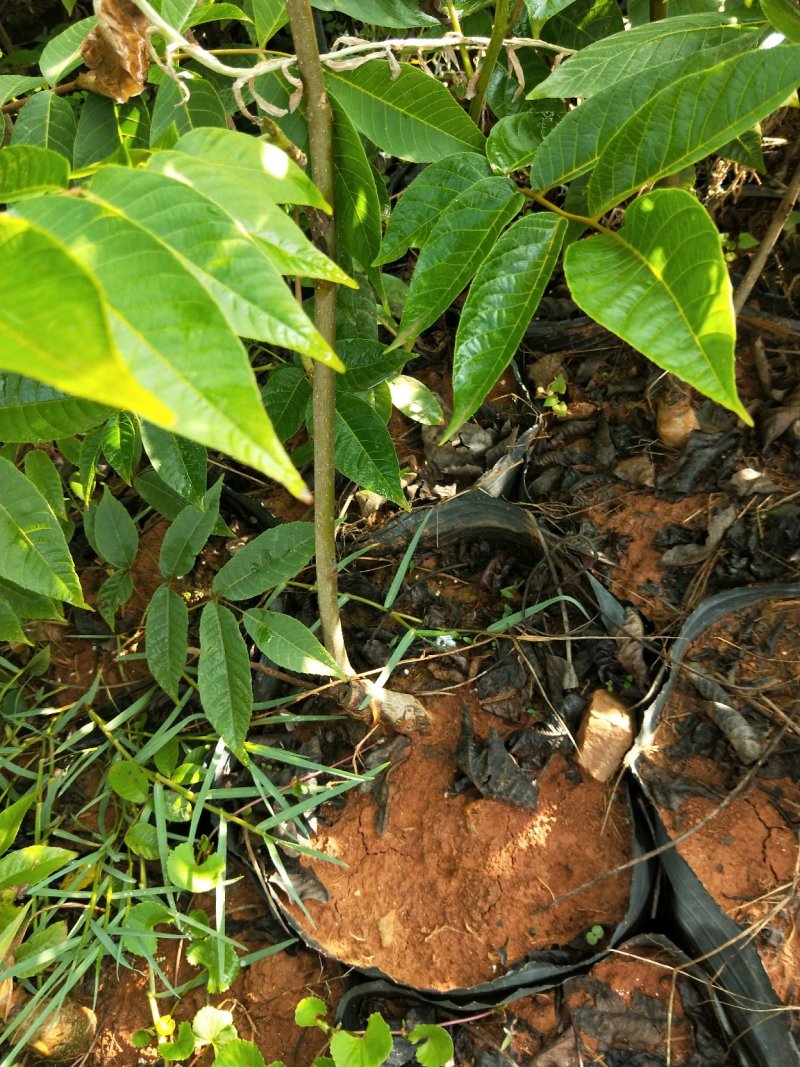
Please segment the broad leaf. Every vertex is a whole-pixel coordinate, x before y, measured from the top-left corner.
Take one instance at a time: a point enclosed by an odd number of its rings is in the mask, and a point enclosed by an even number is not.
[[[467,152],[450,156],[425,168],[404,191],[390,217],[379,254],[373,262],[378,265],[399,259],[409,248],[422,246],[442,213],[458,196],[478,181],[491,175],[490,167],[483,155]]]
[[[487,158],[493,169],[497,172],[509,174],[530,164],[533,159],[540,144],[564,116],[564,110],[562,106],[541,105],[534,110],[527,111],[501,119],[492,129],[487,142]]]
[[[263,49],[265,43],[285,24],[288,19],[284,0],[251,0],[252,14],[255,26],[258,46]]]
[[[524,0],[530,24],[538,34],[539,28],[548,20],[569,6],[574,0]]]
[[[225,875],[225,858],[218,853],[214,853],[202,863],[198,863],[192,845],[184,842],[169,851],[167,865],[167,871],[172,883],[180,889],[195,893],[206,893],[213,889]]]
[[[689,74],[701,70],[758,45],[762,39],[761,31],[738,34],[724,43],[692,56],[673,60],[636,73],[600,91],[578,107],[569,112],[544,140],[535,154],[530,174],[531,187],[542,191],[568,181],[589,169],[596,163],[601,153],[623,123],[662,89],[676,84]]]
[[[421,5],[411,0],[314,0],[313,6],[321,10],[328,11],[342,12],[361,22],[369,25],[399,29],[420,26],[438,26],[440,21],[421,10]]]
[[[20,205],[20,210],[68,244],[75,242],[83,259],[89,260],[104,289],[104,295],[113,312],[112,324],[117,345],[137,371],[138,378],[180,415],[174,428],[185,435],[217,448],[283,482],[290,491],[302,495],[305,491],[301,478],[289,462],[266,417],[245,349],[229,328],[220,310],[177,256],[135,223],[118,215],[111,215],[98,204],[74,199],[46,197]],[[154,300],[154,278],[169,300]],[[135,411],[118,389],[118,405]],[[163,426],[165,420],[140,412]],[[76,350],[86,359],[85,349],[79,343]]]
[[[187,23],[193,8],[195,7],[197,0],[162,0],[161,9],[161,13],[164,19],[175,29],[181,31]]]
[[[108,769],[107,776],[109,784],[115,793],[122,798],[136,804],[142,804],[148,799],[150,792],[150,783],[145,771],[140,765],[130,760],[124,759],[112,764]]]
[[[106,459],[126,484],[131,485],[135,468],[141,455],[141,444],[138,432],[138,423],[126,412],[120,411],[108,419],[105,425],[102,443],[102,450]]]
[[[389,499],[407,510],[408,506],[400,481],[400,470],[394,445],[381,417],[372,406],[365,401],[340,389],[336,398],[335,467],[348,478],[360,485]]]
[[[134,487],[139,495],[148,505],[169,521],[174,521],[187,504],[187,500],[179,495],[159,477],[155,471],[147,470],[134,479]],[[214,535],[229,537],[234,535],[223,519],[219,518],[212,532]]]
[[[701,72],[691,75],[664,89],[641,108],[621,127],[601,154],[588,186],[589,212],[598,216],[645,184],[676,172],[710,154],[749,128],[781,104],[800,82],[800,45],[783,45],[735,57]]]
[[[298,673],[341,677],[342,673],[331,656],[302,622],[285,614],[255,608],[244,613],[245,628],[262,653],[280,667]]]
[[[77,856],[76,852],[62,848],[43,845],[34,845],[5,854],[0,861],[0,891],[15,886],[33,886],[44,880]]]
[[[175,144],[175,150],[224,169],[230,174],[239,175],[244,181],[257,176],[269,199],[276,203],[303,204],[329,211],[330,207],[318,189],[306,174],[281,149],[267,141],[232,130],[201,128],[186,134]]]
[[[581,50],[592,43],[622,31],[624,26],[620,7],[616,0],[574,0],[571,4],[548,20],[543,34],[548,41],[573,49]]]
[[[80,110],[73,152],[73,166],[77,170],[106,159],[119,149],[122,143],[122,136],[118,120],[118,105],[110,99],[89,93]],[[129,169],[128,174],[136,173]]]
[[[139,539],[135,525],[123,504],[104,486],[103,495],[97,508],[94,529],[94,537],[103,559],[118,568],[128,568],[132,565],[138,551]]]
[[[800,42],[800,10],[792,0],[760,0],[760,6],[762,11],[771,24],[789,40],[796,43]]]
[[[525,216],[512,225],[499,239],[481,266],[471,288],[462,312],[456,337],[453,365],[453,414],[444,438],[455,432],[478,408],[487,394],[514,356],[554,269],[566,231],[566,223],[550,213],[539,213]]]
[[[206,490],[208,460],[206,448],[198,443],[143,421],[141,425],[142,443],[149,459],[160,478],[184,500],[200,505]]]
[[[396,351],[388,352],[386,346],[380,342],[359,337],[338,342],[337,349],[346,367],[346,373],[344,384],[353,392],[369,390],[384,381],[395,376],[405,363],[407,358],[405,353]]]
[[[640,26],[593,43],[565,60],[528,94],[528,99],[587,97],[629,76],[714,47],[730,39],[750,32],[734,20],[715,13],[674,17]]]
[[[115,618],[118,610],[128,602],[133,594],[133,584],[131,576],[127,569],[114,571],[102,584],[97,591],[96,601],[97,609],[111,631],[115,631]]]
[[[0,591],[0,642],[11,642],[31,645],[32,643],[28,638],[22,626],[21,618],[4,598]]]
[[[61,605],[57,601],[23,588],[10,580],[0,578],[0,595],[19,617],[27,619],[36,619],[57,620],[62,618]]]
[[[306,407],[311,395],[311,384],[304,370],[291,364],[279,367],[270,374],[261,392],[263,401],[270,419],[280,440],[285,441],[295,433],[303,424]]]
[[[210,994],[217,994],[230,988],[240,971],[239,959],[233,946],[228,943],[219,943],[215,937],[206,937],[192,942],[186,952],[187,958],[194,966],[204,967],[207,972],[205,983]],[[216,1057],[214,1062],[215,1066],[220,1062]],[[251,1044],[251,1048],[255,1051],[255,1046]],[[251,1058],[250,1063],[254,1062]]]
[[[163,174],[193,188],[217,204],[228,214],[239,221],[248,231],[264,243],[273,264],[283,274],[297,274],[311,278],[322,278],[355,287],[348,275],[312,244],[297,226],[273,200],[275,180],[260,169],[252,171],[226,167],[222,164],[193,157],[184,152],[164,151],[153,155],[148,164],[149,171]]]
[[[468,150],[483,152],[484,138],[479,129],[441,83],[406,63],[399,64],[399,73],[394,77],[388,63],[381,60],[373,60],[347,71],[326,71],[327,88],[358,128],[383,150],[400,158],[420,162],[436,161],[456,152]]]
[[[164,536],[161,547],[159,561],[161,573],[164,578],[183,577],[193,567],[197,555],[205,545],[216,523],[219,511],[219,502],[222,485],[222,477],[204,495],[202,508],[190,505],[179,514]]]
[[[83,62],[80,51],[86,37],[96,24],[96,17],[91,16],[73,24],[48,41],[41,53],[39,67],[45,79],[50,85],[54,85],[64,76]]]
[[[410,1043],[422,1042],[415,1054],[416,1060],[424,1067],[442,1067],[453,1059],[454,1050],[452,1038],[446,1029],[438,1025],[421,1023],[416,1025],[407,1036]]]
[[[0,498],[0,575],[46,597],[52,597],[86,608],[79,582],[65,538],[57,519],[41,494],[15,466],[5,459],[0,458],[0,483],[3,488]]]
[[[314,537],[313,524],[308,522],[291,522],[264,532],[249,542],[222,567],[215,577],[213,585],[214,593],[234,601],[249,599],[293,578],[308,564],[314,553]]]
[[[178,696],[178,684],[185,668],[188,650],[188,608],[185,600],[167,585],[161,585],[155,591],[148,606],[145,631],[145,647],[148,667],[157,683],[176,701]]]
[[[133,854],[141,857],[146,860],[155,860],[159,858],[158,833],[155,826],[139,822],[129,827],[124,837],[124,841],[128,848]]]
[[[330,1043],[331,1054],[336,1067],[376,1067],[386,1060],[393,1048],[393,1041],[389,1025],[377,1011],[369,1016],[366,1029],[362,1037],[340,1029],[332,1035]]]
[[[390,392],[392,405],[404,414],[409,419],[427,426],[440,425],[444,420],[444,414],[440,403],[435,394],[416,378],[401,374],[388,381],[387,385]]]
[[[62,154],[51,149],[26,144],[8,145],[0,153],[0,202],[8,203],[59,189],[67,188],[69,181],[69,164]]]
[[[232,331],[239,335],[293,349],[340,368],[338,358],[309,320],[259,243],[243,233],[237,222],[214,203],[192,189],[161,175],[106,165],[92,182],[92,193],[119,210],[180,257],[223,312]]]
[[[0,367],[21,374],[32,374],[52,387],[66,389],[86,398],[138,411],[146,416],[168,422],[173,420],[170,411],[135,379],[119,357],[111,338],[105,302],[98,282],[57,239],[22,219],[1,215],[0,220],[0,256],[15,267],[0,274]],[[40,410],[31,419],[40,433],[45,413]],[[64,408],[51,410],[54,423],[60,427]],[[30,392],[19,386],[16,395],[29,401]],[[41,400],[65,402],[51,392]],[[88,417],[92,406],[84,404],[78,406]],[[73,405],[67,413],[74,418],[79,413]]]
[[[43,82],[41,78],[18,75],[0,75],[0,106],[41,86]]]
[[[149,899],[133,905],[127,915],[120,944],[124,950],[140,956],[153,956],[157,950],[157,936],[154,930],[157,925],[172,923],[173,913],[160,901]]]
[[[172,147],[178,137],[193,130],[208,127],[224,128],[227,121],[225,107],[217,91],[211,82],[193,73],[191,80],[183,83],[190,92],[188,101],[184,100],[176,81],[166,77],[159,87],[153,107],[149,135],[150,147]]]
[[[505,226],[519,211],[524,199],[507,178],[497,176],[483,179],[471,186],[443,211],[426,241],[414,271],[398,333],[390,349],[415,338],[441,315],[467,285]]]
[[[232,752],[246,764],[248,759],[244,746],[252,712],[252,687],[248,653],[236,619],[228,608],[211,601],[204,606],[200,622],[200,653],[198,665],[198,686],[203,709],[212,726]]]
[[[6,852],[14,842],[24,817],[35,799],[35,794],[33,792],[6,806],[0,814],[0,855]]]
[[[24,472],[29,481],[37,488],[61,523],[66,523],[67,516],[64,498],[64,487],[59,473],[49,455],[41,449],[33,449],[25,454],[24,461]]]
[[[261,1054],[253,1043],[243,1039],[237,1038],[228,1042],[221,1048],[215,1051],[214,1067],[267,1067]],[[269,1067],[277,1067],[275,1062]]]
[[[76,130],[75,113],[66,100],[49,90],[33,94],[22,108],[13,129],[11,140],[11,145],[32,145],[53,150],[72,160]]]
[[[350,258],[369,270],[381,244],[381,209],[372,168],[368,160],[359,134],[342,108],[334,105],[334,208],[337,221],[337,237]],[[377,271],[371,271],[371,280],[380,284]]]
[[[693,195],[676,189],[654,191],[635,201],[626,211],[623,228],[615,233],[607,232],[569,245],[564,262],[566,277],[576,303],[589,315],[643,353],[649,359],[739,415],[747,424],[752,421],[737,397],[734,373],[735,323],[729,277],[717,228]]]

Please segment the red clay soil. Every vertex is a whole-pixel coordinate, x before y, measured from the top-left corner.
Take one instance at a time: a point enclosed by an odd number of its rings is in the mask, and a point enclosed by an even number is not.
[[[731,789],[730,766],[698,753],[680,760],[670,750],[679,737],[678,724],[688,716],[704,717],[706,704],[684,677],[676,687],[648,758],[658,767],[707,791],[712,795],[688,795],[675,811],[659,805],[659,814],[672,837],[699,826],[677,849],[720,907],[753,937],[765,968],[781,1002],[795,1007],[800,1001],[800,944],[798,939],[800,860],[797,831],[800,796],[798,777],[768,778],[759,774],[717,814],[712,814]],[[763,727],[777,728],[786,716],[794,720],[788,736],[796,740],[800,697],[800,604],[763,604],[753,625],[753,608],[721,620],[691,645],[684,662],[701,662],[709,650],[740,649],[739,631],[746,616],[749,635],[740,658],[736,659],[735,684],[752,694],[744,706],[755,707],[764,714]],[[777,625],[783,629],[768,658],[759,647],[759,633],[773,632]],[[762,700],[769,697],[776,714]],[[738,768],[736,781],[746,772]],[[698,825],[712,815],[706,826]]]
[[[313,846],[344,863],[344,867],[315,861],[312,868],[332,896],[328,902],[306,901],[314,926],[305,925],[308,935],[332,957],[360,968],[376,968],[397,981],[433,991],[465,988],[493,980],[529,954],[579,939],[596,923],[610,930],[624,917],[628,900],[630,871],[611,877],[560,905],[550,907],[559,895],[630,859],[631,831],[625,799],[589,778],[575,780],[574,770],[559,753],[552,757],[541,776],[539,802],[535,812],[479,796],[475,790],[449,796],[457,772],[455,762],[463,701],[469,702],[476,737],[485,737],[494,721],[464,689],[463,695],[428,697],[425,704],[435,723],[430,734],[414,739],[408,759],[390,772],[390,795],[384,832],[376,833],[376,803],[370,795],[349,794],[344,811],[321,824]],[[298,908],[289,912],[298,924],[304,923]]]

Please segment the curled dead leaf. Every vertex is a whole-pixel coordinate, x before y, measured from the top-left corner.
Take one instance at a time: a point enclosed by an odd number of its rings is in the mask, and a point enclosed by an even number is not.
[[[130,0],[94,0],[94,12],[98,20],[96,26],[88,35],[81,49],[81,54],[90,70],[79,75],[77,80],[80,87],[122,103],[144,91],[148,71],[147,20]]]

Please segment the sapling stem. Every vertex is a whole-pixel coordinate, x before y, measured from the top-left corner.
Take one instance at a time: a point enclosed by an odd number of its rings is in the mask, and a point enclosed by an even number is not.
[[[335,541],[335,372],[317,361],[313,370],[315,535],[317,594],[323,643],[341,669],[348,675],[354,674],[346,651],[339,612]],[[325,87],[312,10],[308,0],[287,0],[287,9],[300,75],[304,85],[306,112],[309,134],[309,156],[312,179],[330,205],[334,199],[333,137],[333,116]],[[334,348],[336,338],[336,285],[326,281],[318,281],[315,286],[314,320],[319,333]],[[320,240],[329,258],[336,259],[336,219],[332,217],[321,222]]]

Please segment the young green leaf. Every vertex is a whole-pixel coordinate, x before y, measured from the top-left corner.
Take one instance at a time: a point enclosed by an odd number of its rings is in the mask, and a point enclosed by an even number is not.
[[[0,641],[7,642],[17,642],[30,645],[33,643],[27,636],[22,626],[22,619],[0,593]]]
[[[440,425],[444,420],[444,414],[440,403],[435,394],[416,378],[401,374],[388,381],[387,385],[390,392],[392,405],[413,421],[428,426]]]
[[[244,613],[244,621],[247,631],[263,654],[280,667],[297,673],[343,677],[342,673],[333,659],[307,627],[300,621],[287,615],[258,608],[254,608]]]
[[[49,148],[39,147],[30,144],[8,145],[0,154],[0,202],[10,203],[47,192],[67,188],[69,183],[69,164],[62,154]]]
[[[311,395],[311,384],[303,369],[289,364],[279,367],[271,373],[261,391],[262,399],[276,433],[281,441],[285,441],[295,433],[303,423],[306,407]]]
[[[76,857],[77,853],[66,849],[43,845],[32,845],[25,848],[8,853],[0,859],[0,890],[22,885],[33,886],[44,880]]]
[[[127,412],[119,411],[106,422],[102,443],[103,454],[116,472],[128,485],[132,484],[133,473],[141,453],[138,425]]]
[[[363,338],[353,338],[337,342],[337,349],[346,367],[344,385],[354,392],[369,390],[386,380],[395,376],[404,365],[408,356],[402,352],[389,352],[383,343]]]
[[[150,898],[134,905],[127,914],[120,946],[125,950],[139,956],[154,956],[157,950],[157,936],[154,930],[155,926],[173,922],[172,912],[162,903]]]
[[[116,794],[126,800],[138,804],[144,804],[150,795],[150,787],[147,775],[142,767],[130,760],[121,760],[111,765],[107,773],[109,784]]]
[[[250,7],[247,9],[252,11],[258,45],[261,49],[287,21],[288,17],[284,0],[250,0]]]
[[[255,1045],[250,1041],[236,1038],[217,1050],[214,1061],[214,1067],[267,1067],[266,1063]],[[269,1066],[276,1067],[276,1063]]]
[[[64,498],[64,486],[58,471],[49,455],[41,449],[33,449],[24,456],[24,471],[27,478],[40,492],[61,523],[66,522],[67,516]]]
[[[266,531],[250,541],[221,568],[214,579],[213,590],[215,594],[235,601],[249,599],[293,578],[308,564],[314,553],[314,539],[313,524],[309,522],[293,522],[280,525],[274,529]]]
[[[202,1045],[213,1045],[218,1048],[237,1035],[233,1022],[233,1016],[231,1012],[209,1005],[205,1005],[196,1013],[192,1023],[192,1028],[196,1038]]]
[[[223,856],[215,852],[202,863],[197,862],[192,845],[185,841],[169,851],[167,862],[167,872],[173,885],[180,889],[195,893],[210,892],[224,877],[226,864]]]
[[[497,176],[484,179],[472,185],[443,211],[426,241],[414,271],[398,334],[389,349],[395,348],[415,338],[442,314],[467,285],[494,244],[503,228],[519,212],[523,199],[509,179]]]
[[[509,174],[530,164],[544,138],[553,130],[564,115],[563,105],[540,104],[536,109],[519,113],[502,119],[492,128],[487,143],[487,158],[495,172]]]
[[[3,487],[0,503],[0,543],[4,547],[0,557],[0,575],[44,596],[57,598],[82,607],[86,607],[78,577],[63,533],[56,517],[42,495],[14,465],[0,457],[0,483]]]
[[[35,798],[35,793],[32,792],[26,796],[5,807],[0,814],[0,855],[6,852],[14,842],[24,817]]]
[[[103,559],[120,569],[131,567],[138,551],[139,539],[135,524],[122,503],[104,485],[103,494],[95,514],[94,539]]]
[[[79,447],[78,473],[83,501],[88,505],[92,498],[95,489],[98,463],[101,455],[104,430],[103,426],[98,426],[86,433]]]
[[[33,901],[29,901],[22,908],[4,900],[0,905],[0,958],[5,959],[25,921],[27,914],[31,907]]]
[[[177,1037],[173,1040],[163,1038],[159,1040],[157,1048],[159,1057],[166,1062],[178,1061],[188,1059],[195,1050],[195,1039],[190,1024],[186,1020],[179,1023]]]
[[[444,1067],[454,1056],[453,1042],[448,1030],[440,1026],[431,1024],[417,1024],[408,1035],[408,1040],[412,1043],[423,1042],[415,1053],[415,1057],[422,1067]]]
[[[18,210],[68,244],[75,243],[104,287],[104,296],[113,311],[114,339],[137,370],[138,379],[155,390],[180,416],[173,429],[193,439],[210,444],[280,480],[292,491],[303,496],[306,490],[268,423],[244,347],[228,326],[222,312],[176,254],[129,219],[108,212],[102,205],[74,198],[43,197],[20,205]],[[167,300],[153,300],[153,284],[156,277],[161,290],[170,294]],[[117,405],[131,409],[118,389]],[[151,419],[164,426],[164,418]]]
[[[164,536],[160,550],[159,563],[162,576],[167,579],[184,576],[193,567],[197,555],[206,543],[217,521],[219,510],[219,502],[222,485],[222,477],[204,495],[202,508],[190,505],[183,509]]]
[[[320,1023],[328,1013],[328,1008],[326,1004],[321,998],[310,996],[301,999],[295,1007],[295,1024],[303,1028],[322,1025],[327,1031],[328,1023]]]
[[[12,132],[11,145],[32,145],[53,150],[71,160],[76,133],[75,113],[67,101],[49,90],[45,90],[30,97],[20,111]]]
[[[334,211],[338,221],[337,234],[346,253],[368,271],[374,284],[381,284],[378,273],[371,266],[381,244],[381,208],[376,187],[374,172],[368,160],[358,132],[343,109],[334,103]]]
[[[232,985],[240,971],[239,959],[232,945],[224,943],[220,952],[217,940],[211,936],[193,941],[187,950],[187,959],[195,966],[204,967],[207,972],[205,983],[209,993],[214,994],[226,991]]]
[[[336,1067],[380,1067],[391,1053],[393,1041],[389,1025],[377,1011],[369,1016],[363,1037],[341,1030],[333,1034],[330,1044],[331,1054]]]
[[[616,233],[604,233],[569,245],[564,257],[565,274],[574,299],[587,314],[632,345],[663,369],[671,372],[717,402],[735,412],[748,424],[752,421],[737,397],[734,372],[735,325],[730,282],[718,230],[704,209],[692,195],[679,189],[657,190],[638,199],[626,210],[624,226]]]
[[[409,507],[400,482],[400,471],[396,452],[389,433],[380,416],[372,406],[363,400],[344,391],[338,391],[336,399],[335,465],[344,475],[364,487],[384,496],[406,509]]]
[[[5,262],[14,262],[14,270],[0,274],[0,364],[5,370],[35,377],[49,386],[117,407],[121,405],[167,423],[173,418],[168,409],[135,379],[121,359],[111,339],[107,307],[97,277],[84,268],[62,243],[26,220],[0,214],[0,254]],[[20,329],[20,315],[24,316],[24,329]],[[56,409],[53,420],[60,418]]]
[[[206,491],[207,467],[207,449],[202,445],[144,421],[141,424],[142,443],[149,459],[160,478],[183,499],[199,506]]]
[[[109,628],[113,631],[115,627],[116,612],[133,596],[133,584],[131,576],[127,569],[114,571],[102,584],[97,591],[97,608],[101,616]]]
[[[26,938],[25,942],[17,947],[14,954],[16,968],[27,960],[29,965],[14,971],[17,978],[28,978],[40,973],[52,964],[52,957],[63,944],[68,940],[68,927],[64,920],[51,922]]]
[[[624,123],[602,152],[590,180],[587,192],[590,213],[597,217],[645,184],[674,173],[712,153],[749,128],[781,104],[800,82],[800,45],[780,45],[733,58],[683,79],[658,93]]]
[[[138,822],[129,827],[124,837],[124,842],[132,853],[146,860],[155,860],[159,857],[158,834],[156,827],[149,824]]]
[[[326,85],[331,94],[361,132],[387,153],[416,162],[432,162],[461,151],[483,151],[485,139],[478,128],[450,94],[444,85],[407,63],[399,63],[399,74],[383,60],[372,60],[350,70],[326,71]]]
[[[557,261],[566,231],[566,223],[550,213],[537,213],[525,216],[513,224],[499,239],[479,269],[463,309],[456,336],[453,364],[453,413],[444,438],[451,436],[476,411],[491,388],[510,362],[537,307]]]
[[[0,439],[6,442],[21,441],[33,443],[44,442],[81,433],[102,423],[109,413],[109,409],[102,405],[67,395],[42,382],[10,372],[0,372]]]
[[[86,37],[96,24],[96,17],[91,16],[75,23],[50,39],[42,50],[39,66],[44,77],[50,85],[54,85],[65,75],[82,63],[82,59],[80,51]]]
[[[399,259],[409,248],[422,246],[442,213],[458,196],[478,181],[491,176],[490,168],[484,156],[471,152],[462,152],[450,156],[425,168],[404,191],[390,217],[379,254],[373,262],[376,266]]]
[[[198,665],[198,683],[201,702],[205,713],[211,724],[230,750],[244,763],[249,762],[244,746],[252,712],[252,686],[248,653],[236,619],[228,608],[211,601],[204,606],[200,622],[200,653]]]
[[[157,683],[176,701],[178,696],[178,685],[185,667],[188,651],[188,608],[184,599],[167,585],[161,585],[155,591],[148,606],[145,630],[145,649],[149,669]]]

